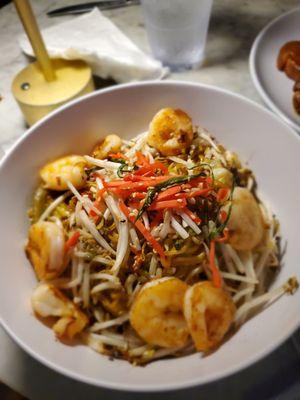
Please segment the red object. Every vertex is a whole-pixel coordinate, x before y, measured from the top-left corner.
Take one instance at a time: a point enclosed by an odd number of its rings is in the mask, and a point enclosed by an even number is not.
[[[169,176],[150,176],[142,175],[144,176],[129,174],[128,174],[124,176],[123,181],[137,182],[142,181],[147,181],[151,180],[152,182],[156,182],[156,181],[160,182],[160,181],[175,177],[176,176],[167,175]],[[111,181],[114,182],[122,182],[122,180],[117,180],[119,181]],[[178,176],[177,174],[176,177]]]
[[[127,162],[128,158],[126,156],[119,152],[117,153],[110,153],[108,156],[109,158],[118,159],[126,160]]]
[[[167,174],[168,172],[168,168],[162,163],[158,161],[151,164],[146,165],[140,168],[136,171],[133,173],[138,176],[150,173],[153,175],[155,174],[157,170],[161,170],[163,174]]]
[[[220,221],[223,223],[226,221],[227,217],[227,213],[223,210],[221,210],[219,216]]]
[[[139,151],[138,152],[137,150],[135,154],[137,159],[136,163],[137,165],[142,167],[150,165],[149,164],[149,159]]]
[[[136,255],[141,255],[141,251],[136,249],[137,248],[132,245],[130,245],[130,248],[132,252]]]
[[[226,200],[227,200],[229,193],[229,189],[227,188],[220,188],[218,191],[217,196],[217,200],[218,202],[222,202]]]
[[[139,208],[141,205],[141,204],[140,200],[131,199],[130,201],[129,199],[128,205],[130,208],[139,209]]]
[[[179,200],[174,200],[158,201],[154,201],[149,208],[150,211],[155,210],[160,210],[173,208],[171,209],[180,209],[185,208],[187,204],[186,199],[177,199]]]
[[[122,200],[119,200],[119,206],[121,210],[125,215],[137,228],[147,241],[160,256],[163,259],[165,259],[165,255],[164,250],[160,244],[157,241],[145,227],[140,220],[135,220],[135,216],[131,214],[130,210],[125,204]]]
[[[133,182],[121,180],[113,181],[107,183],[107,187],[110,188],[118,188],[124,190],[130,190],[131,192],[140,191],[144,191],[153,186],[166,180],[167,176],[159,176],[161,177],[156,177],[152,179],[150,177],[146,180],[141,181],[137,182]]]
[[[185,197],[188,198],[193,198],[195,197],[208,195],[211,190],[211,188],[207,188],[203,189],[196,190],[189,192],[185,193]]]
[[[156,227],[162,222],[163,218],[163,212],[162,210],[158,210],[155,216],[151,222],[150,224],[150,228],[151,230]]]
[[[66,241],[64,248],[65,252],[67,252],[73,247],[76,245],[80,236],[80,232],[79,231],[75,231],[72,236]]]
[[[225,228],[223,231],[223,236],[221,237],[216,238],[215,241],[218,242],[222,243],[227,241],[229,236],[229,232],[228,229]]]
[[[103,189],[99,189],[97,193],[97,197],[98,199],[102,199],[102,198],[106,191],[106,188],[101,188]]]
[[[133,193],[132,193],[131,197],[133,198],[131,199],[136,199],[141,200],[145,199],[145,198],[147,194],[146,192],[135,192]]]
[[[203,183],[206,187],[209,185],[211,186],[211,178],[207,177],[203,177],[202,176],[195,178],[188,182],[191,187],[196,187],[199,183]]]
[[[98,210],[101,212],[104,212],[106,208],[106,207],[102,199],[100,198],[93,202],[93,206]],[[89,213],[90,216],[95,217],[97,216],[98,218],[98,215],[92,208]]]
[[[196,224],[200,224],[201,223],[201,219],[189,209],[187,207],[183,209],[183,213],[184,211]]]
[[[181,191],[181,187],[182,186],[178,185],[169,188],[159,193],[156,199],[157,201],[169,199],[171,197],[175,197],[173,196]]]
[[[215,242],[213,239],[210,243],[209,257],[209,261],[210,269],[212,273],[212,279],[215,287],[220,288],[222,285],[222,280],[219,269],[218,268],[215,263]]]
[[[112,193],[117,195],[117,196],[122,198],[123,199],[127,199],[132,193],[132,191],[130,190],[125,190],[117,188],[111,188],[108,190]]]

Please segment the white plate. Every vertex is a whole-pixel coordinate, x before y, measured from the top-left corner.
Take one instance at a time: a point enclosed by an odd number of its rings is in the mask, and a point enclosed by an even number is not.
[[[272,113],[245,98],[217,88],[201,85],[173,82],[149,82],[114,87],[90,94],[62,107],[31,128],[18,142],[0,164],[0,252],[1,256],[0,273],[0,321],[11,336],[22,348],[38,360],[57,371],[80,381],[109,388],[136,391],[151,391],[172,390],[207,383],[238,371],[250,365],[271,351],[291,335],[300,324],[300,290],[293,296],[285,296],[241,327],[237,333],[214,353],[206,357],[196,354],[182,358],[156,361],[145,367],[134,367],[125,361],[119,360],[112,361],[82,345],[67,346],[54,339],[53,332],[33,316],[30,307],[30,296],[36,284],[36,278],[23,250],[28,227],[26,213],[33,191],[38,179],[38,170],[46,161],[68,153],[84,153],[90,150],[94,143],[109,132],[117,133],[127,139],[146,129],[152,117],[160,108],[168,106],[184,109],[191,115],[195,124],[204,126],[213,133],[221,143],[240,154],[242,160],[248,161],[257,176],[259,188],[281,221],[282,236],[287,243],[284,265],[276,281],[276,287],[286,281],[289,276],[299,274],[300,245],[299,240],[300,212],[299,214],[300,190],[298,185],[300,166],[300,140],[293,130]]]
[[[300,117],[294,110],[292,102],[293,88],[294,82],[285,76],[285,74],[277,69],[276,63],[279,50],[286,42],[293,40],[300,40],[300,8],[295,9],[280,16],[268,24],[259,34],[253,43],[250,55],[250,72],[255,86],[262,98],[269,108],[279,115],[284,121],[288,123],[296,130],[300,132]]]

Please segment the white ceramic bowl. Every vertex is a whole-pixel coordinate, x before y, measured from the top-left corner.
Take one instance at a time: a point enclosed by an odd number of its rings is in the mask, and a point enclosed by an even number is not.
[[[300,32],[299,24],[300,14],[300,8],[296,8],[281,15],[273,20],[263,28],[256,38],[252,46],[249,59],[250,72],[253,82],[261,97],[268,107],[281,117],[284,121],[291,125],[296,130],[300,133],[300,116],[295,112],[292,99],[294,82],[286,76],[283,72],[278,70],[277,65],[277,59],[280,48],[287,42],[295,40],[299,40]]]
[[[1,260],[0,301],[0,318],[3,325],[12,338],[25,350],[44,364],[66,375],[84,382],[109,388],[138,391],[156,391],[176,389],[209,382],[241,370],[270,352],[288,337],[299,326],[300,318],[299,308],[300,290],[293,296],[285,296],[247,323],[215,353],[204,358],[197,354],[182,358],[157,361],[145,367],[134,367],[124,361],[111,361],[82,345],[67,346],[54,339],[53,332],[36,319],[31,313],[29,299],[36,282],[32,269],[23,252],[23,246],[28,226],[26,211],[37,180],[39,167],[47,161],[68,153],[86,153],[102,135],[113,132],[127,138],[145,130],[151,118],[157,110],[165,106],[179,107],[187,111],[193,118],[194,123],[204,126],[229,148],[238,152],[243,160],[247,161],[256,174],[260,191],[271,204],[282,224],[282,235],[287,244],[283,267],[275,284],[279,285],[292,275],[298,275],[300,255],[299,237],[300,215],[299,209],[300,199],[299,179],[300,163],[300,143],[296,134],[277,117],[259,106],[237,95],[215,88],[202,85],[174,82],[156,83],[152,82],[119,86],[97,92],[75,101],[55,112],[34,126],[22,137],[2,163],[0,170],[1,203],[0,212],[0,248]]]

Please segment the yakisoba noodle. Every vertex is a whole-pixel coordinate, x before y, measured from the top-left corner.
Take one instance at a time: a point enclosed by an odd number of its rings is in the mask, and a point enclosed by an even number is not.
[[[40,171],[41,183],[34,195],[33,205],[29,212],[32,224],[29,230],[26,252],[39,282],[32,296],[33,311],[41,318],[54,317],[53,329],[57,337],[64,340],[79,339],[98,352],[139,364],[167,356],[180,356],[197,351],[208,352],[219,347],[227,334],[248,319],[251,315],[286,292],[291,293],[298,287],[295,277],[279,288],[268,291],[270,279],[279,266],[279,224],[269,207],[258,198],[255,189],[255,179],[251,171],[241,164],[236,154],[227,150],[202,128],[194,127],[190,118],[185,112],[168,108],[160,111],[153,117],[148,130],[128,142],[112,133],[95,147],[91,155],[72,155],[58,159],[44,166]]]

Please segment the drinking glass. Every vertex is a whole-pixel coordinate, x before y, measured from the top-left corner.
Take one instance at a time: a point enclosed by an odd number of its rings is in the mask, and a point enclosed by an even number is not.
[[[204,57],[205,45],[212,4],[212,0],[141,0],[146,29],[150,44],[154,57],[162,61],[162,63],[168,66],[173,70],[196,68],[202,63]]]

